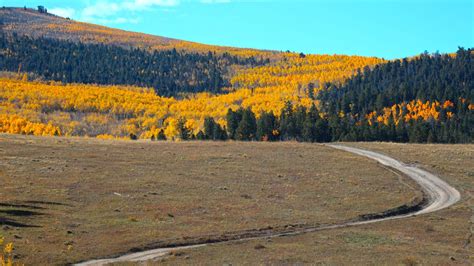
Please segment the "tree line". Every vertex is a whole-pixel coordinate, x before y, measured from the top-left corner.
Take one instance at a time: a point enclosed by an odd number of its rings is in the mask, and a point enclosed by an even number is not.
[[[337,81],[325,84],[317,96],[313,94],[314,83],[309,83],[306,97],[300,95],[289,100],[282,110],[271,108],[274,112],[253,113],[251,109],[229,110],[225,116],[226,104],[222,103],[218,123],[211,117],[206,117],[203,127],[197,119],[208,116],[209,112],[186,120],[177,113],[171,120],[167,113],[171,104],[178,104],[177,99],[157,97],[153,92],[137,96],[117,97],[131,91],[94,87],[88,90],[87,86],[71,85],[64,87],[36,84],[37,90],[23,98],[23,81],[8,89],[9,82],[4,81],[4,99],[12,102],[12,106],[36,107],[31,102],[36,101],[45,113],[59,110],[72,113],[79,110],[95,112],[116,112],[117,120],[127,118],[126,131],[121,136],[159,140],[176,137],[181,139],[261,141],[283,141],[290,140],[316,142],[341,141],[373,141],[463,143],[474,142],[474,99],[473,62],[474,50],[460,48],[454,55],[426,54],[414,58],[390,61],[372,68],[367,67],[341,84]],[[266,64],[267,60],[251,58],[244,59],[228,55],[182,53],[175,50],[150,52],[138,49],[126,49],[113,46],[75,43],[0,34],[0,70],[33,72],[49,79],[67,82],[137,84],[141,86],[156,83],[155,90],[162,95],[175,95],[181,92],[198,92],[202,89],[213,92],[220,92],[220,86],[226,83],[227,72],[231,65],[253,65]],[[214,96],[212,101],[205,97],[197,99],[200,104],[210,105],[222,100]],[[313,99],[314,96],[319,101],[318,105],[303,107],[301,99]],[[103,92],[107,89],[113,94],[95,101],[97,91]],[[277,94],[263,93],[257,97],[279,96],[281,87],[271,87]],[[235,91],[235,102],[242,101],[243,94]],[[260,80],[260,75],[246,75],[251,79]],[[275,97],[270,101],[275,106],[280,97]],[[253,103],[253,110],[261,110]],[[258,71],[271,71],[264,67]],[[41,92],[49,97],[39,97]],[[189,107],[196,103],[186,102]],[[297,57],[295,63],[303,58]],[[117,104],[117,99],[124,101]],[[186,106],[177,109],[185,110]]]
[[[223,141],[227,140],[248,141],[287,141],[310,142],[353,141],[382,141],[420,143],[468,143],[473,141],[473,135],[467,134],[472,131],[472,114],[470,128],[464,128],[455,120],[443,118],[438,121],[432,121],[412,120],[408,122],[401,120],[396,125],[392,119],[388,124],[382,123],[374,123],[370,124],[366,121],[357,125],[353,124],[349,119],[335,116],[323,116],[314,104],[308,109],[302,106],[294,107],[291,102],[287,102],[279,118],[271,112],[264,112],[257,118],[250,108],[234,110],[229,109],[226,118],[227,126],[222,126],[210,117],[205,118],[204,128],[196,134],[186,127],[186,120],[182,117],[178,123],[178,135],[181,140],[206,140]],[[152,140],[167,140],[161,130],[159,136],[152,136]]]
[[[230,66],[235,65],[252,67],[269,63],[268,59],[250,57],[244,58],[233,56],[227,53],[219,55],[210,52],[206,54],[182,52],[175,49],[164,51],[148,51],[136,48],[127,49],[112,45],[94,44],[87,44],[42,38],[31,38],[27,36],[19,36],[14,33],[10,35],[0,33],[0,70],[9,71],[21,71],[35,73],[49,80],[61,81],[65,83],[112,84],[131,85],[154,88],[157,94],[164,96],[175,96],[181,93],[194,93],[206,91],[214,93],[222,93],[222,88],[230,86],[229,77]]]
[[[348,80],[342,85],[328,83],[317,97],[320,102],[320,110],[314,105],[308,109],[301,106],[294,106],[288,101],[278,117],[271,113],[261,113],[258,119],[250,109],[229,110],[227,117],[227,127],[223,128],[213,123],[218,128],[216,136],[213,129],[198,133],[201,139],[231,139],[245,141],[283,141],[290,140],[316,142],[341,141],[382,141],[424,143],[474,143],[474,60],[474,50],[460,48],[455,55],[423,54],[416,58],[397,60],[376,66],[372,69],[367,68]],[[198,137],[190,135],[185,139]]]
[[[342,112],[346,114],[367,114],[374,110],[379,111],[385,107],[391,106],[397,103],[408,102],[413,100],[430,101],[444,101],[449,100],[456,103],[459,98],[468,99],[472,104],[474,97],[474,49],[459,48],[455,55],[443,54],[432,54],[424,53],[417,57],[391,61],[377,65],[373,68],[366,67],[341,85],[327,83],[325,87],[318,95],[318,99],[324,102],[323,110],[330,113]]]
[[[429,142],[454,143],[474,142],[474,50],[459,48],[455,55],[446,55],[424,53],[415,58],[396,60],[360,71],[342,85],[328,83],[317,97],[321,102],[322,111],[328,114],[328,119],[332,132],[332,140],[365,141]],[[438,114],[424,119],[420,117],[415,119],[407,117],[406,105],[400,108],[398,117],[391,117],[386,121],[370,121],[368,115],[374,112],[383,113],[386,108],[402,103],[406,103],[413,100],[446,102],[453,103],[449,108],[440,108]]]
[[[229,108],[226,118],[226,126],[222,126],[211,117],[205,117],[203,129],[195,134],[186,126],[186,120],[183,118],[179,119],[177,128],[179,139],[184,140],[206,140],[223,141],[227,140],[248,141],[284,141],[291,140],[313,142],[327,142],[331,140],[330,128],[326,119],[322,118],[317,108],[313,104],[310,109],[300,106],[295,109],[291,102],[287,102],[279,118],[271,112],[264,112],[257,118],[255,113],[249,108],[241,108],[234,111]],[[152,136],[152,140],[167,140],[160,132],[157,136]],[[133,135],[131,138],[136,139]]]

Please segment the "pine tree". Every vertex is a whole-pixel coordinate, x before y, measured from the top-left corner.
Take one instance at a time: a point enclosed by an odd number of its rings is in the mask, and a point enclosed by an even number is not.
[[[209,117],[206,117],[204,121],[204,131],[205,139],[216,140],[216,126],[217,126],[213,118]]]
[[[307,112],[306,108],[303,106],[298,106],[297,109],[294,114],[294,128],[290,131],[292,135],[292,138],[301,141],[303,140],[302,131],[304,127],[305,119],[306,121]]]
[[[315,125],[316,131],[316,135],[315,140],[318,142],[330,142],[332,138],[330,133],[328,124],[327,120],[323,119],[318,119]]]
[[[242,109],[237,110],[236,112],[232,111],[233,110],[229,108],[226,117],[227,122],[227,126],[228,134],[229,138],[234,139],[234,140],[237,139],[237,134],[236,134],[239,124],[242,119]]]
[[[213,137],[214,140],[219,140],[224,141],[228,139],[228,136],[225,128],[223,128],[218,124],[216,123],[214,128]]]
[[[242,117],[241,121],[240,121],[236,132],[237,138],[237,140],[250,141],[256,138],[256,119],[254,113],[250,110],[252,109],[248,108],[243,110]]]
[[[187,120],[184,118],[180,118],[178,121],[177,126],[179,137],[181,140],[186,141],[184,140],[189,140],[191,136],[191,132],[190,131],[187,127],[186,124]]]
[[[314,87],[315,87],[314,83],[309,83],[308,86],[308,97],[313,100],[315,100],[314,91]]]
[[[201,130],[197,133],[196,138],[199,140],[206,140],[206,137],[203,131]]]
[[[166,141],[167,139],[163,129],[161,129],[158,134],[157,136],[157,140],[160,141]]]
[[[257,122],[257,131],[256,133],[258,142],[259,141],[275,141],[276,139],[275,132],[276,134],[277,126],[277,119],[273,113],[274,112],[267,113],[265,112],[261,114],[261,115]]]
[[[302,139],[305,141],[309,142],[313,142],[317,141],[317,131],[316,124],[320,118],[319,113],[317,109],[314,104],[313,104],[305,118],[305,119],[302,132]]]
[[[396,127],[396,141],[404,143],[409,141],[408,132],[404,121],[401,119]]]
[[[296,134],[296,128],[295,130],[296,125],[295,116],[294,118],[293,104],[289,101],[287,101],[281,113],[280,120],[280,135],[283,141],[284,140],[288,140],[293,138]]]

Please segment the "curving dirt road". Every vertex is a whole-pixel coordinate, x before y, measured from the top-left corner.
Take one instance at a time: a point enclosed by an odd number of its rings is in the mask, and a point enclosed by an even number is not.
[[[381,164],[399,171],[416,181],[422,188],[427,198],[427,203],[421,209],[400,215],[392,215],[387,217],[351,222],[335,225],[307,228],[296,229],[292,231],[281,233],[273,233],[255,236],[243,236],[237,239],[218,241],[214,243],[243,241],[246,240],[294,235],[325,230],[373,223],[410,217],[412,216],[434,212],[448,207],[459,201],[461,197],[459,192],[444,181],[438,177],[426,171],[413,166],[406,165],[390,157],[374,152],[351,147],[344,146],[333,144],[328,144],[328,146],[370,158],[377,161]],[[167,255],[169,252],[174,251],[201,247],[209,244],[204,243],[202,244],[195,244],[171,248],[160,248],[147,251],[133,253],[114,258],[93,260],[80,263],[75,265],[90,266],[103,265],[111,263],[124,262],[137,262],[151,260]]]

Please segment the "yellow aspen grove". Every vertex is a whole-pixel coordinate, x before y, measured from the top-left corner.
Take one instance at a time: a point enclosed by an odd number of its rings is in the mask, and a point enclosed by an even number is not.
[[[0,237],[0,265],[4,266],[8,266],[19,265],[21,264],[14,263],[13,256],[12,252],[13,252],[14,247],[13,243],[9,242],[7,243],[3,243],[5,242],[3,237]]]
[[[411,101],[407,103],[396,104],[390,107],[384,108],[382,112],[373,112],[369,113],[366,117],[370,125],[375,121],[389,125],[389,120],[391,117],[397,126],[401,119],[408,123],[411,120],[416,120],[421,119],[425,121],[431,119],[435,120],[439,120],[440,116],[440,111],[445,109],[446,113],[446,118],[450,118],[454,115],[450,110],[454,105],[450,100],[441,103],[437,101],[429,102],[431,101],[422,102],[420,99],[415,101]]]
[[[52,81],[46,82],[28,81],[28,78],[16,79],[0,78],[0,132],[16,134],[79,136],[88,136],[102,138],[135,136],[139,138],[148,139],[156,137],[162,129],[168,139],[176,139],[178,132],[176,126],[179,118],[187,119],[186,126],[195,134],[202,130],[205,117],[213,117],[218,124],[225,126],[225,119],[228,109],[249,108],[259,117],[262,112],[272,112],[278,117],[286,102],[292,102],[295,107],[302,106],[309,108],[313,103],[318,104],[314,96],[325,82],[342,82],[347,78],[355,74],[357,69],[383,62],[381,59],[355,56],[308,55],[303,57],[299,54],[287,53],[279,53],[280,58],[268,66],[239,70],[232,80],[233,88],[224,89],[229,92],[225,94],[198,93],[188,94],[182,99],[158,96],[152,89],[127,86],[104,86],[80,84],[64,84]]]

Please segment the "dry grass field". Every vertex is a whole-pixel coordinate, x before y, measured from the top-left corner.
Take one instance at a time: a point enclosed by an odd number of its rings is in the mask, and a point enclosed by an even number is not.
[[[337,223],[356,218],[362,214],[378,212],[405,204],[420,196],[415,184],[367,159],[317,144],[282,143],[192,142],[179,143],[157,142],[106,141],[82,138],[53,138],[10,135],[0,135],[0,178],[2,185],[0,192],[0,234],[17,245],[14,251],[17,260],[29,265],[64,264],[122,253],[152,244],[181,243],[254,229],[282,228]],[[433,238],[452,229],[437,225],[439,221],[445,222],[444,213],[417,219],[370,226],[370,230],[362,228],[338,230],[294,237],[277,238],[271,241],[250,241],[237,244],[223,244],[187,251],[185,256],[167,256],[162,263],[189,263],[310,262],[328,259],[347,248],[356,250],[367,245],[373,246],[406,243],[412,244],[415,240],[408,235],[406,226],[420,219],[426,223],[415,231],[434,230],[426,236]],[[466,221],[470,214],[465,204],[447,211],[455,214],[454,232],[462,229],[463,234],[452,235],[453,240],[463,241],[469,225]],[[259,243],[267,248],[253,249]]]
[[[184,251],[178,256],[171,254],[158,262],[162,264],[198,264],[202,262],[213,265],[220,264],[311,264],[336,265],[474,265],[474,198],[474,145],[431,145],[372,143],[345,143],[348,145],[371,150],[386,154],[410,164],[415,164],[437,174],[458,189],[462,196],[461,202],[450,208],[436,213],[400,220],[390,221],[369,225],[311,233],[304,235],[243,242],[239,244],[227,244],[213,245],[197,249]]]

